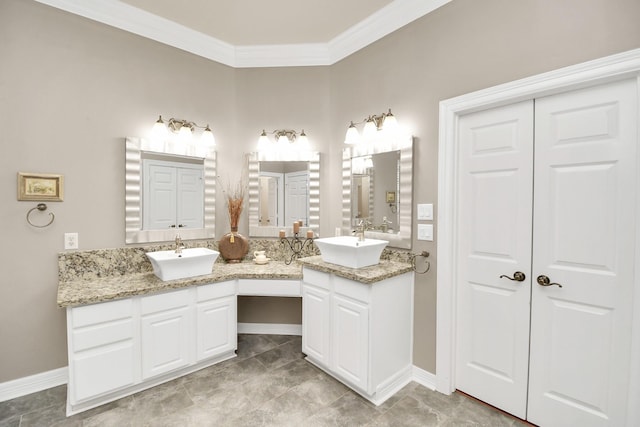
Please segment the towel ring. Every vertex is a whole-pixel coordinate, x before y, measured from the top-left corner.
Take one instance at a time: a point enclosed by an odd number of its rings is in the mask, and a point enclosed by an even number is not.
[[[47,224],[43,225],[37,225],[31,222],[30,218],[30,214],[35,210],[44,211],[47,209],[47,205],[44,203],[39,203],[37,206],[31,209],[27,212],[26,217],[27,221],[31,226],[39,228],[43,228],[47,227],[52,224],[55,218],[55,216],[52,212],[48,212],[51,217],[50,221]]]

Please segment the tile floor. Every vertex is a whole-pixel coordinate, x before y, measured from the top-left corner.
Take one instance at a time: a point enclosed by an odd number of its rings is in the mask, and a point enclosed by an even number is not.
[[[515,426],[525,424],[520,421],[458,393],[446,396],[412,382],[382,405],[376,407],[340,383],[303,360],[300,337],[268,335],[239,335],[238,357],[153,388],[71,417],[65,417],[66,385],[0,403],[0,427],[55,426],[197,426],[450,426]]]

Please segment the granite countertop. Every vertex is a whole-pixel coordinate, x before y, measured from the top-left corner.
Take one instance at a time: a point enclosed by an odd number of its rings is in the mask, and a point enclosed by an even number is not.
[[[176,289],[238,279],[298,280],[302,279],[302,266],[339,276],[366,284],[371,284],[401,274],[412,271],[411,265],[403,262],[383,260],[378,265],[356,269],[344,267],[322,261],[321,256],[310,256],[288,265],[281,261],[272,261],[264,265],[260,265],[247,261],[237,264],[216,263],[211,274],[169,281],[162,281],[151,272],[142,272],[126,274],[116,274],[103,277],[65,280],[59,280],[57,301],[58,307],[67,307],[84,305]]]
[[[212,274],[168,281],[162,281],[151,272],[136,273],[103,277],[98,278],[60,281],[58,287],[57,303],[59,307],[66,307],[83,305],[119,299],[133,296],[146,294],[237,279],[274,279],[299,280],[303,277],[300,265],[295,263],[287,265],[283,262],[272,261],[264,265],[259,265],[252,262],[245,262],[237,264],[215,263]]]
[[[370,284],[399,275],[404,273],[413,271],[411,264],[395,261],[387,260],[383,260],[377,265],[355,269],[347,267],[343,267],[335,264],[324,262],[320,256],[313,256],[299,259],[298,262],[305,267],[324,272],[329,273],[365,284]]]

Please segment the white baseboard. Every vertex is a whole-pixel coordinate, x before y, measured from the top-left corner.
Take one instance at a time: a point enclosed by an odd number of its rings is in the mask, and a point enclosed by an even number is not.
[[[241,334],[262,334],[285,335],[293,335],[302,336],[302,324],[282,324],[260,323],[237,323],[237,332]]]
[[[436,390],[436,376],[433,374],[418,367],[414,365],[413,368],[413,381],[418,383],[431,390]]]
[[[60,385],[67,384],[68,380],[68,368],[64,367],[49,371],[5,382],[0,384],[0,402],[13,399]]]
[[[0,384],[0,402],[23,396],[67,383],[68,381],[68,367],[61,368],[6,382]],[[301,325],[291,324],[272,324],[250,323],[238,323],[238,333],[253,334],[301,335]],[[432,390],[436,388],[436,375],[415,366],[413,366],[412,373],[412,380]]]

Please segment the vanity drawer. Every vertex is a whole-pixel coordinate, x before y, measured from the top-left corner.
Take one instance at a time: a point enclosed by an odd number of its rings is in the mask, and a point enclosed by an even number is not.
[[[265,279],[264,279],[238,279],[238,296],[271,296],[294,297],[301,297],[301,285],[300,280]]]
[[[79,307],[70,308],[71,312],[71,320],[73,329],[91,325],[113,321],[121,319],[130,318],[133,314],[133,303],[131,298],[126,299],[95,304]]]
[[[236,293],[236,280],[232,280],[228,281],[199,286],[196,288],[197,292],[197,301],[199,302],[237,294]]]
[[[369,303],[371,298],[371,285],[361,283],[341,277],[335,276],[333,278],[334,292],[365,303]]]
[[[326,290],[330,290],[331,285],[330,284],[331,276],[330,274],[311,269],[305,267],[303,270],[303,280],[304,282],[321,288]]]
[[[144,315],[188,306],[192,300],[190,293],[192,289],[183,289],[185,290],[173,291],[160,294],[142,297],[141,300],[141,314]]]
[[[125,341],[133,339],[134,333],[134,325],[132,317],[101,324],[96,324],[73,331],[72,346],[73,353]]]

